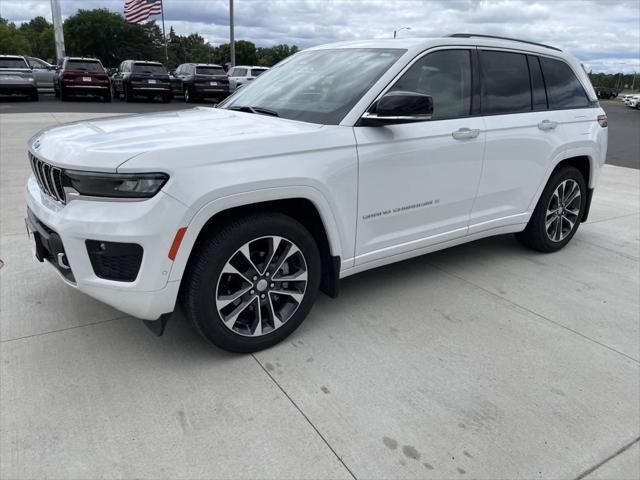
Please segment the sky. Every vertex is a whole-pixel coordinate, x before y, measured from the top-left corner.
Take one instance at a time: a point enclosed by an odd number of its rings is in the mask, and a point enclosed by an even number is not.
[[[458,32],[469,32],[521,38],[556,46],[574,55],[595,72],[640,72],[640,0],[309,0],[234,0],[236,39],[250,40],[258,46],[270,46],[281,43],[294,44],[302,48],[336,41],[392,37],[395,29],[411,27],[400,32],[399,36],[432,37]],[[164,0],[166,29],[172,26],[178,34],[198,33],[214,45],[229,42],[229,0]],[[51,19],[50,0],[0,0],[0,16],[18,24],[39,15]],[[72,15],[80,8],[106,8],[115,12],[123,12],[124,0],[60,0],[64,18]]]

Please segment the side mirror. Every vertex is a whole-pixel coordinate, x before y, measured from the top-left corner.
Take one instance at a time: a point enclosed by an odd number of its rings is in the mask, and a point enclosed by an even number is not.
[[[47,71],[48,70],[56,71],[57,70],[57,66],[53,65],[51,65],[47,67]]]
[[[382,96],[370,110],[364,113],[360,121],[360,125],[369,126],[380,126],[390,124],[398,124],[427,121],[431,119],[433,112],[433,100],[431,96],[416,92],[404,91],[391,91]]]

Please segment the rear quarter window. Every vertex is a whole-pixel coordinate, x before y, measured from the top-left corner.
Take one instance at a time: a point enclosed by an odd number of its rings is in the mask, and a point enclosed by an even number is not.
[[[583,108],[589,106],[590,102],[584,89],[571,68],[565,62],[545,57],[540,57],[540,61],[545,81],[550,109]]]

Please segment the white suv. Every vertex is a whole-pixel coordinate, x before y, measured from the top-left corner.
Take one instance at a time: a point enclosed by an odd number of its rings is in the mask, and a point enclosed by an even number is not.
[[[268,70],[268,67],[250,66],[235,66],[228,71],[230,92],[232,92],[241,86],[253,80]]]
[[[524,244],[546,253],[565,247],[586,217],[607,149],[607,119],[579,62],[556,48],[519,41],[458,34],[447,38],[358,41],[317,47],[293,55],[215,107],[97,120],[52,127],[29,140],[29,156],[34,173],[27,184],[28,228],[35,238],[37,258],[51,262],[68,284],[133,316],[141,318],[159,334],[179,302],[200,335],[227,350],[247,352],[265,348],[287,337],[305,319],[320,289],[332,297],[338,294],[339,279],[368,269],[492,235],[515,233]]]

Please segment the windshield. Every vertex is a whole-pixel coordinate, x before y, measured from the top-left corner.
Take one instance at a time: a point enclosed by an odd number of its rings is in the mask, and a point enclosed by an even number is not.
[[[270,69],[254,81],[247,84],[218,106],[222,108],[252,107],[256,109],[267,109],[284,118],[328,125],[337,125],[365,93],[406,51],[399,49],[364,49],[327,49],[300,52]]]
[[[25,61],[21,58],[0,58],[0,68],[11,69],[19,68],[20,69],[27,69],[29,68]]]
[[[196,73],[199,75],[215,75],[219,76],[224,75],[226,76],[226,72],[221,68],[223,67],[200,67],[200,66],[196,68]]]
[[[135,62],[133,69],[134,72],[138,73],[161,74],[168,74],[164,66],[160,64],[136,63]]]
[[[102,65],[98,62],[87,61],[75,60],[68,60],[65,68],[71,70],[75,70],[98,71],[103,71]]]

